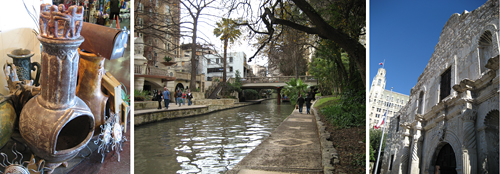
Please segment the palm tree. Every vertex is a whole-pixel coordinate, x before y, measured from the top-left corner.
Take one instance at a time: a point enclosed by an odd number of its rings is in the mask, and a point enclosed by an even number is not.
[[[221,40],[224,41],[224,45],[223,66],[223,83],[225,83],[227,78],[226,69],[227,50],[228,42],[232,43],[241,35],[241,31],[237,28],[239,27],[234,20],[227,18],[222,18],[222,21],[216,23],[217,27],[218,28],[215,28],[213,32],[215,36],[220,37]]]
[[[298,99],[298,95],[303,94],[305,94],[306,90],[310,87],[305,83],[300,80],[302,79],[298,79],[292,78],[289,82],[285,82],[286,84],[284,87],[282,92],[283,92],[289,96],[290,98],[291,103],[294,105],[296,100]]]

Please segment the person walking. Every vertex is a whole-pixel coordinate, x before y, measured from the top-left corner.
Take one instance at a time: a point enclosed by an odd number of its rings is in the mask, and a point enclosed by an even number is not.
[[[158,90],[157,93],[155,100],[158,101],[158,109],[162,109],[161,102],[163,98],[162,94],[160,90]]]
[[[177,95],[178,96],[176,96],[178,101],[179,107],[181,107],[182,99],[182,94],[181,90],[178,90]]]
[[[303,105],[305,100],[304,99],[300,93],[299,96],[297,100],[297,101],[299,108],[299,112],[302,114]]]
[[[174,95],[175,105],[177,105],[178,101],[177,97],[178,93],[178,89],[177,91],[176,89]]]
[[[307,114],[310,114],[311,104],[312,106],[311,101],[315,99],[313,98],[309,95],[309,92],[306,96],[305,101]]]
[[[170,97],[170,93],[169,91],[165,86],[164,88],[164,92],[163,90],[162,97],[163,99],[165,104],[165,108],[168,109],[169,104],[170,100],[169,95]]]
[[[188,89],[188,93],[186,97],[188,101],[188,106],[192,105],[192,98],[193,98],[192,94]]]
[[[182,104],[185,105],[186,99],[186,92],[184,92],[186,91],[182,92]]]

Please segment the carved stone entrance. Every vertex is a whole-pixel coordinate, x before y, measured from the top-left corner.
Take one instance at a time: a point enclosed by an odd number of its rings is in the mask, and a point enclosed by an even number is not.
[[[441,149],[437,157],[436,162],[434,166],[435,170],[437,169],[437,166],[439,166],[439,174],[457,174],[456,169],[456,163],[455,154],[450,144],[445,144]]]

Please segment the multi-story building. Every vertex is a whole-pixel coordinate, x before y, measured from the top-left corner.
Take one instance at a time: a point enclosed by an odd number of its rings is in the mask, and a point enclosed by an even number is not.
[[[489,0],[484,4],[472,12],[464,11],[460,14],[453,14],[445,24],[434,52],[424,70],[411,90],[409,103],[393,118],[393,123],[389,127],[381,168],[381,173],[425,173],[447,173],[470,174],[499,173],[499,60],[499,29],[500,25],[499,14],[499,0]]]
[[[253,75],[255,75],[257,77],[266,77],[267,73],[267,68],[264,66],[259,65],[255,64],[251,65],[250,65]]]
[[[391,96],[391,90],[385,89],[386,81],[385,74],[386,76],[386,70],[383,68],[379,68],[377,74],[373,80],[370,90],[369,99],[369,124],[372,129],[376,125],[387,111],[387,117],[384,123],[388,125],[391,119],[409,100],[409,96],[399,93],[393,91]]]
[[[227,70],[226,72],[227,78],[234,78],[237,70],[238,70],[242,78],[246,77],[249,72],[249,68],[246,62],[246,54],[243,52],[231,52],[227,54],[227,62],[226,66]],[[201,61],[200,65],[205,68],[202,69],[202,73],[206,74],[206,80],[211,81],[214,77],[221,78],[223,75],[223,58],[221,55],[213,54],[208,54],[204,56],[204,61]]]
[[[137,36],[142,36],[144,41],[144,48],[143,55],[148,59],[148,65],[155,66],[162,68],[160,62],[165,62],[164,57],[169,57],[173,59],[180,56],[180,48],[179,44],[180,36],[180,0],[151,0],[147,1],[136,1],[135,8],[136,17],[135,22],[135,30],[134,34]]]

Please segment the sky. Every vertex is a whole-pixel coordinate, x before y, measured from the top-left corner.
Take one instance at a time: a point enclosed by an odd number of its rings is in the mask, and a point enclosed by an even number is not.
[[[198,21],[202,21],[198,25],[198,30],[197,35],[205,40],[197,39],[197,43],[207,43],[204,41],[208,41],[216,47],[218,51],[222,54],[223,42],[217,37],[213,33],[213,31],[216,26],[216,22],[220,21],[222,17],[227,18],[227,9],[222,4],[223,0],[217,0],[210,6],[216,8],[207,8],[202,10],[202,18]],[[242,30],[242,34],[239,39],[232,44],[230,44],[227,51],[230,52],[244,52],[248,58],[254,55],[257,49],[251,45],[256,41],[247,39],[248,31],[245,26],[239,29]],[[267,58],[258,56],[249,63],[247,64],[252,64],[267,65]],[[181,21],[192,21],[192,18],[188,16],[187,12],[184,6],[181,6]],[[185,38],[181,38],[180,43],[191,43],[191,37],[187,37]],[[240,13],[236,12],[230,18],[236,18],[240,17]],[[186,26],[191,27],[191,24],[186,24]],[[256,10],[254,15],[258,16]],[[188,31],[187,29],[183,29],[183,31]],[[257,1],[251,1],[254,3]]]
[[[369,67],[369,84],[370,86],[379,68],[383,67],[378,63],[385,61],[384,67],[386,70],[386,89],[393,87],[393,91],[404,94],[409,95],[412,87],[417,83],[417,79],[421,74],[429,61],[439,40],[439,37],[444,26],[450,17],[455,13],[461,14],[465,10],[471,12],[484,4],[487,0],[445,0],[433,1],[429,0],[415,1],[387,0],[382,0],[374,1],[370,1],[369,32]]]

